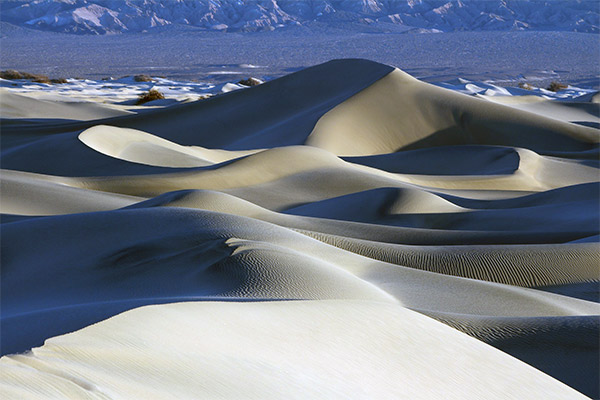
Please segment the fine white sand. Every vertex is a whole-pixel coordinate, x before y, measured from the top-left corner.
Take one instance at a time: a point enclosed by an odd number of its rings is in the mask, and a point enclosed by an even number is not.
[[[404,308],[384,303],[351,301],[317,301],[309,302],[236,303],[201,302],[142,307],[69,335],[48,340],[45,346],[27,354],[9,356],[2,359],[3,392],[8,395],[86,398],[132,398],[163,399],[199,398],[301,399],[312,398],[389,398],[425,399],[442,397],[452,399],[474,398],[543,399],[586,398],[570,388],[529,366],[449,327]]]
[[[102,102],[97,91],[73,101],[30,93],[2,91],[2,160],[0,206],[2,227],[0,395],[4,398],[408,398],[598,398],[599,270],[598,102],[517,95],[519,89],[482,89],[471,83],[453,91],[423,83],[395,68],[363,60],[335,60],[258,86],[202,100],[140,109]]]

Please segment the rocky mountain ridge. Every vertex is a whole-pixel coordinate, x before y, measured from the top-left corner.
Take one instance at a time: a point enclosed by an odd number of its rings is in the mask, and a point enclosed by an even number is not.
[[[162,27],[192,27],[203,30],[235,32],[270,31],[302,26],[310,28],[316,24],[332,28],[351,25],[357,31],[373,30],[395,32],[428,33],[464,31],[507,31],[514,30],[569,31],[592,33],[600,33],[600,3],[596,0],[563,0],[559,1],[537,0],[309,0],[199,0],[195,1],[173,0],[168,1],[148,0],[44,0],[27,1],[6,0],[0,4],[2,21],[22,27],[45,31],[96,35],[148,31]]]

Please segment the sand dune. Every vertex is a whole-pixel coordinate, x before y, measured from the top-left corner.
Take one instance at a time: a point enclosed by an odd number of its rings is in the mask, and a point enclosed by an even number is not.
[[[119,194],[88,190],[70,187],[55,181],[50,177],[44,175],[34,174],[17,171],[4,170],[0,175],[0,208],[4,214],[30,215],[52,215],[111,210],[123,207],[139,202],[142,198]]]
[[[79,139],[91,148],[103,154],[128,161],[155,166],[174,167],[196,167],[212,165],[258,152],[261,150],[239,151],[230,151],[189,146],[182,146],[153,135],[138,130],[108,126],[98,125],[86,130],[79,135]]]
[[[250,88],[198,101],[139,110],[89,102],[69,103],[2,92],[2,162],[0,200],[2,238],[0,394],[8,398],[332,398],[597,398],[600,258],[597,106],[593,103],[514,96],[503,98],[479,92],[472,96],[423,83],[398,69],[364,60],[335,60]]]
[[[433,320],[406,309],[383,303],[369,302],[318,301],[314,302],[236,303],[183,303],[139,308],[69,335],[48,340],[45,346],[29,354],[8,356],[1,360],[3,372],[2,390],[9,395],[88,398],[136,397],[170,399],[197,397],[208,398],[327,398],[336,397],[359,398],[408,398],[427,399],[432,397],[459,398],[497,397],[502,398],[586,398],[570,388],[519,361]],[[430,373],[435,372],[437,378],[432,386]],[[455,368],[445,368],[457,361],[461,362]],[[25,387],[21,384],[25,380],[32,382]]]
[[[109,118],[133,114],[134,113],[111,105],[102,104],[91,102],[80,102],[74,101],[68,102],[52,101],[32,98],[13,93],[3,88],[0,91],[2,98],[0,105],[0,113],[3,118],[20,118],[30,120],[37,120],[41,119],[52,120],[95,120],[101,118]]]
[[[497,104],[479,101],[471,97],[438,88],[422,82],[399,70],[395,70],[388,75],[330,111],[321,117],[305,143],[326,149],[340,155],[351,156],[382,154],[402,150],[456,144],[505,145],[528,148],[539,153],[569,150],[588,150],[598,142],[597,130],[591,128],[568,123]]]

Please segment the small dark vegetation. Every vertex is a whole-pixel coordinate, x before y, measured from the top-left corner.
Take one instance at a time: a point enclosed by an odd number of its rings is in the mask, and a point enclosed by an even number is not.
[[[136,103],[136,105],[141,105],[148,102],[161,99],[165,99],[164,95],[162,93],[155,89],[150,89],[149,91],[140,95]]]
[[[32,82],[49,84],[51,83],[50,79],[47,76],[34,74],[27,74],[26,77],[26,79],[30,79]]]
[[[51,83],[49,78],[47,76],[39,74],[33,74],[25,72],[22,72],[14,70],[6,70],[4,71],[0,71],[0,77],[9,80],[13,80],[24,79],[39,83]]]
[[[558,82],[552,81],[554,82],[551,82],[547,89],[547,90],[555,92],[565,89],[569,86]]]
[[[134,81],[137,82],[152,82],[153,80],[150,76],[143,74],[139,75],[135,75],[134,77]]]
[[[240,80],[238,83],[245,86],[256,86],[262,84],[263,82],[259,79],[252,77],[248,77],[250,78]]]
[[[3,70],[5,71],[0,71],[0,78],[9,80],[24,79],[21,73],[15,70]]]
[[[527,90],[533,90],[533,88],[530,84],[522,82],[521,81],[518,85],[519,88]]]
[[[0,72],[0,78],[11,80],[29,80],[33,82],[51,84],[49,83],[58,84],[63,84],[68,83],[67,79],[63,78],[59,78],[51,79],[46,75],[36,74],[14,70],[5,70]]]

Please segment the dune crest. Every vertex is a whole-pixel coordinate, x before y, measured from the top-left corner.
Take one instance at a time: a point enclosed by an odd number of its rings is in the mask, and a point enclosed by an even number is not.
[[[216,149],[207,149],[196,146],[182,146],[148,133],[138,130],[108,126],[97,125],[87,129],[78,136],[81,141],[91,148],[103,154],[127,161],[149,165],[175,168],[180,167],[196,167],[212,165],[255,153],[262,150],[240,151],[228,151]]]
[[[389,153],[401,150],[416,149],[428,147],[467,144],[514,146],[528,148],[541,154],[560,150],[588,148],[599,141],[596,129],[548,118],[544,116],[484,101],[437,87],[417,80],[402,71],[396,69],[377,82],[339,105],[320,118],[305,144],[323,148],[342,156],[360,156]]]

